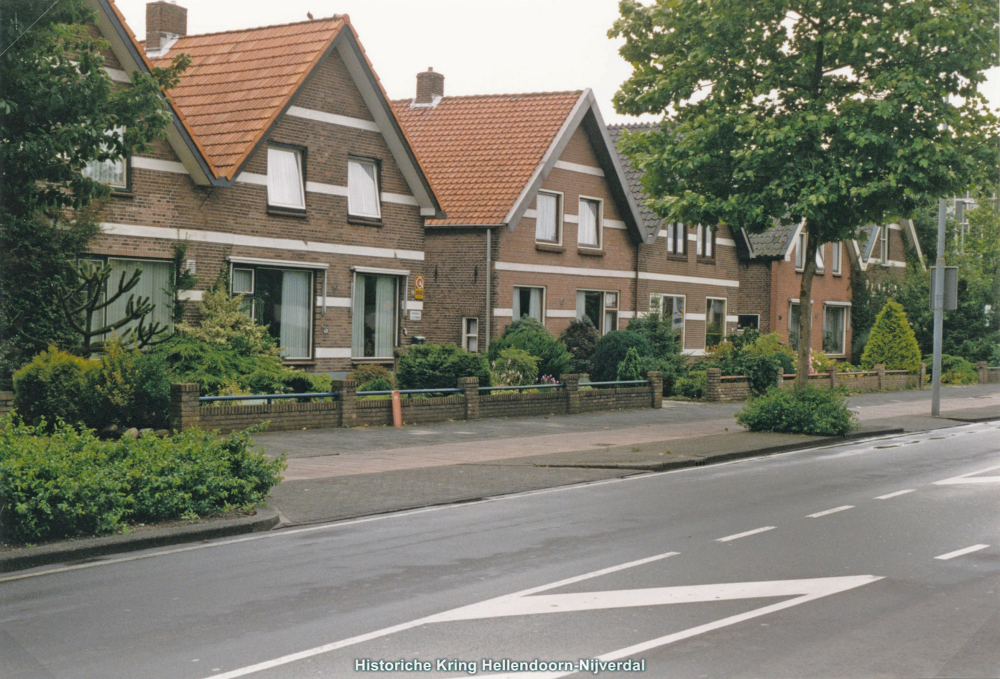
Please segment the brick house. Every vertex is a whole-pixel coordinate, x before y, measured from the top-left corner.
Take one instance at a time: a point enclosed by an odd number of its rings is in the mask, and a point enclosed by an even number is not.
[[[456,343],[479,352],[514,319],[526,315],[539,320],[558,336],[574,319],[587,315],[602,332],[623,328],[638,308],[644,311],[649,301],[636,299],[639,292],[636,263],[638,243],[657,237],[643,223],[592,91],[445,97],[443,76],[431,70],[417,75],[417,96],[392,104],[436,191],[447,217],[426,220],[426,288],[424,325],[431,340]]]
[[[712,346],[739,327],[756,327],[756,317],[742,315],[741,295],[745,293],[738,270],[737,244],[727,226],[721,225],[713,229],[676,223],[667,225],[642,203],[648,198],[641,186],[641,172],[633,168],[628,158],[619,153],[633,195],[640,208],[644,222],[657,237],[638,245],[638,296],[644,309],[657,310],[672,318],[684,352],[690,355],[703,355],[707,346]],[[610,126],[609,131],[616,147],[623,130],[638,131],[651,129],[651,124]]]
[[[811,345],[813,349],[839,359],[850,360],[852,329],[850,324],[852,291],[851,268],[872,273],[877,280],[901,277],[906,266],[905,241],[915,248],[922,265],[923,261],[912,220],[900,220],[881,227],[867,226],[862,231],[863,244],[857,240],[824,244],[817,254],[817,271],[813,280]],[[794,345],[800,309],[799,298],[806,235],[800,225],[777,226],[762,234],[736,234],[741,264],[739,269],[741,314],[758,316],[760,332],[777,332],[784,342]]]
[[[309,370],[343,374],[360,362],[391,362],[394,348],[427,331],[420,318],[423,303],[414,297],[414,279],[426,274],[423,218],[445,216],[346,14],[292,24],[201,35],[186,35],[187,11],[173,3],[158,1],[147,4],[147,40],[137,40],[112,0],[88,0],[98,12],[98,30],[112,45],[105,64],[111,77],[126,87],[131,73],[169,64],[177,54],[188,53],[193,61],[172,92],[170,139],[155,144],[152,151],[90,170],[117,189],[102,216],[102,230],[88,256],[108,261],[118,271],[143,270],[140,294],[152,296],[159,320],[170,322],[162,283],[169,278],[173,247],[180,239],[188,243],[186,267],[198,276],[198,286],[187,297],[195,302],[225,271],[232,293],[246,295],[248,311],[277,338],[286,361]],[[185,312],[194,319],[193,303]]]

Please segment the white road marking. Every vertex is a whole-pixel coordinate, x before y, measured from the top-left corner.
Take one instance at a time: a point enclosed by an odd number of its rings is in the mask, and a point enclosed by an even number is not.
[[[636,656],[643,652],[735,624],[785,609],[823,597],[855,588],[883,579],[879,576],[863,575],[804,580],[749,583],[736,583],[732,585],[708,585],[712,588],[733,588],[724,590],[729,594],[739,594],[753,590],[759,592],[754,596],[788,596],[798,594],[802,596],[725,618],[611,652],[598,657],[600,661],[607,662]],[[558,679],[576,673],[572,671],[532,674],[533,679]],[[492,675],[495,679],[522,679],[522,674]],[[695,588],[676,588],[681,591]],[[720,598],[711,601],[724,600]],[[662,588],[666,590],[675,588]]]
[[[441,622],[437,619],[450,612],[432,615],[346,639],[234,670],[221,674],[213,674],[211,679],[234,679],[263,671],[367,641],[379,638],[434,622]],[[488,605],[494,602],[523,597],[612,573],[654,562],[678,554],[676,551],[661,554],[576,576],[545,585],[528,589],[512,594],[485,601],[478,605]]]
[[[774,529],[774,526],[767,526],[732,535],[717,539],[718,542],[727,542]]]
[[[1000,476],[994,476],[978,477],[974,475],[1000,469],[1000,465],[999,465],[943,480],[935,482],[933,485],[979,484],[996,483],[1000,483]]]
[[[898,491],[874,498],[881,500],[889,499],[910,493],[915,491],[915,489],[908,489],[904,490]]]
[[[984,549],[990,546],[986,544],[979,544],[958,550],[934,557],[936,560],[948,560]]]
[[[835,508],[808,515],[807,518],[817,518],[854,508],[854,506],[846,505]]]

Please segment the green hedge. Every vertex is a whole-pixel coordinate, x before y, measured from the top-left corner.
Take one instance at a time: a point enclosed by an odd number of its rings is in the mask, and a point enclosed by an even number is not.
[[[808,387],[800,389],[780,388],[775,387],[762,396],[750,398],[736,416],[736,421],[748,430],[830,436],[842,436],[857,428],[856,416],[848,410],[844,396],[833,390]]]
[[[13,543],[35,542],[73,536],[89,536],[120,532],[129,524],[201,516],[238,507],[249,508],[262,502],[272,487],[281,481],[280,473],[285,467],[284,456],[273,460],[252,446],[251,430],[219,439],[215,433],[191,430],[162,439],[151,434],[135,439],[108,441],[97,438],[93,431],[59,422],[50,434],[9,417],[0,418],[0,539]]]
[[[629,350],[634,348],[639,357],[652,357],[652,349],[646,337],[638,332],[627,330],[625,331],[613,331],[606,334],[597,342],[592,359],[593,365],[593,371],[590,376],[591,380],[596,382],[616,380],[618,375],[618,366],[625,358]]]
[[[480,386],[490,385],[490,375],[489,366],[484,356],[466,351],[453,343],[441,345],[429,343],[409,347],[408,351],[399,357],[396,375],[398,387],[403,390],[414,389],[455,388],[460,377],[478,377]]]
[[[496,362],[503,350],[511,347],[525,351],[538,359],[538,375],[542,376],[549,375],[556,378],[569,371],[573,358],[564,344],[558,341],[544,325],[528,317],[524,317],[506,326],[502,336],[489,343],[488,358],[490,362]]]

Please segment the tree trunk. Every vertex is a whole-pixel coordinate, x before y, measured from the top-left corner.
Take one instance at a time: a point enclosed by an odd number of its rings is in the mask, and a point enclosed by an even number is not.
[[[807,219],[803,228],[807,235],[806,240],[804,267],[801,276],[801,281],[799,297],[799,316],[797,362],[795,388],[799,389],[808,385],[811,367],[810,356],[812,319],[811,292],[813,280],[816,270],[816,254],[819,244],[816,236],[814,223]]]

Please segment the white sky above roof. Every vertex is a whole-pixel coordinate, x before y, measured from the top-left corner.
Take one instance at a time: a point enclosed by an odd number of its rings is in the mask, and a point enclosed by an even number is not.
[[[413,97],[416,73],[431,67],[445,75],[445,95],[485,94],[593,89],[605,121],[609,124],[652,121],[654,116],[633,117],[615,114],[611,101],[620,84],[630,76],[631,68],[617,53],[622,40],[610,40],[606,33],[618,15],[618,0],[355,0],[337,0],[331,3],[318,0],[181,0],[177,3],[188,9],[188,33],[196,34],[304,21],[308,11],[318,18],[347,12],[378,75],[392,100]],[[145,0],[115,0],[139,39],[145,38]],[[994,109],[1000,110],[1000,69],[993,68],[983,89]]]

